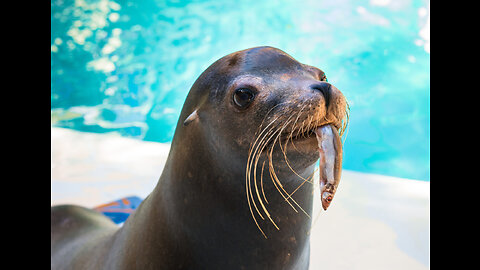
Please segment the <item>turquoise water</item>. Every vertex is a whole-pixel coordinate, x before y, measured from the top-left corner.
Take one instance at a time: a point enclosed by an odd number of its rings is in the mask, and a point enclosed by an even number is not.
[[[344,169],[430,181],[430,76],[429,17],[428,1],[359,0],[345,1],[336,0],[328,1],[155,1],[151,0],[123,1],[51,0],[51,103],[52,125],[97,133],[113,132],[147,141],[167,142],[171,141],[179,114],[189,89],[201,72],[217,59],[234,51],[256,46],[267,45],[282,49],[301,62],[319,67],[326,72],[329,81],[343,92],[350,104],[350,122],[344,148]]]

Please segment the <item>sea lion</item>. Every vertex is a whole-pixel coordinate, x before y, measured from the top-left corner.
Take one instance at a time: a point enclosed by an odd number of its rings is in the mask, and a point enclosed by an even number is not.
[[[340,135],[345,129],[348,111],[345,97],[336,87],[326,81],[325,73],[318,68],[300,63],[283,51],[272,47],[255,47],[230,54],[219,59],[206,69],[194,83],[186,99],[178,121],[167,161],[156,187],[120,228],[99,213],[79,206],[65,205],[51,207],[51,269],[308,269],[310,252],[309,232],[311,228],[311,219],[314,185],[313,176],[316,163],[320,156],[320,183],[324,210],[329,205],[338,185],[341,167]]]

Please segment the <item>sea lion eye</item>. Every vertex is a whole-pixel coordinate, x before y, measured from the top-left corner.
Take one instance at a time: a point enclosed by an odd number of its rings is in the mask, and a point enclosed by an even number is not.
[[[324,75],[321,77],[321,81],[329,82],[328,81],[326,75]]]
[[[255,95],[253,91],[247,88],[238,88],[240,89],[236,89],[233,96],[234,103],[239,107],[243,109],[247,108],[254,99]]]

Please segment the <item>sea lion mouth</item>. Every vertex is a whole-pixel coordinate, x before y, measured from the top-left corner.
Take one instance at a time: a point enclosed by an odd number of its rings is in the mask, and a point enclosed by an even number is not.
[[[310,128],[304,130],[300,129],[297,129],[292,132],[288,132],[287,134],[283,134],[281,137],[284,142],[288,140],[290,140],[294,142],[303,140],[312,139],[316,137],[317,137],[317,130],[322,127],[327,126],[331,126],[338,130],[340,129],[340,125],[332,123],[324,123],[320,125],[313,125],[309,127]]]
[[[319,126],[315,126],[306,130],[300,130],[292,132],[287,135],[282,136],[285,145],[290,140],[294,144],[301,145],[300,142],[308,140],[316,140],[318,146],[315,150],[319,152],[319,181],[321,196],[321,200],[323,209],[326,210],[330,205],[336,192],[340,180],[342,163],[342,145],[340,135],[338,131],[338,125],[331,123],[327,123]],[[296,134],[293,137],[292,134]],[[308,147],[311,144],[307,144]]]
[[[311,106],[307,103],[294,106],[285,106],[269,115],[273,108],[266,115],[255,134],[249,149],[247,161],[245,182],[247,202],[253,219],[258,228],[266,239],[265,235],[256,218],[256,213],[263,220],[268,219],[279,230],[267,209],[268,201],[264,193],[262,176],[270,177],[271,181],[286,203],[296,212],[301,211],[309,218],[309,214],[291,197],[304,185],[314,185],[315,170],[308,176],[302,170],[315,164],[319,160],[319,182],[322,206],[325,211],[332,202],[340,180],[342,161],[342,145],[341,138],[345,133],[349,120],[349,104],[344,100],[345,108],[339,103],[327,111],[321,107]],[[294,179],[300,180],[292,190],[283,185],[277,174],[278,171],[292,175]]]
[[[286,136],[282,136],[282,140],[287,141],[285,140],[298,141],[315,137],[315,131],[317,127],[315,127],[313,128],[305,131],[301,131],[293,132],[297,134],[296,135],[290,136],[284,135]]]
[[[341,134],[338,130],[338,124],[330,123],[325,123],[319,126],[314,126],[304,130],[299,129],[282,135],[281,140],[283,143],[279,143],[281,150],[285,153],[288,142],[291,142],[294,147],[303,147],[307,149],[310,149],[312,145],[308,140],[315,140],[316,144],[315,151],[318,151],[319,155],[319,183],[321,195],[322,208],[326,211],[332,202],[334,196],[340,181],[342,164],[342,149]],[[283,144],[284,148],[280,146]],[[303,142],[308,142],[304,144]]]

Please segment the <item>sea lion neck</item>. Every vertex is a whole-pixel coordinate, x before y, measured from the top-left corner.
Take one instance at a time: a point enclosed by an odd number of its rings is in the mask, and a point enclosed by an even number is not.
[[[309,233],[311,226],[311,219],[296,207],[297,211],[293,210],[279,194],[272,182],[264,182],[264,191],[269,200],[269,211],[279,230],[266,219],[258,221],[268,238],[261,234],[252,219],[245,196],[245,175],[236,171],[215,170],[214,160],[206,158],[202,164],[205,168],[194,168],[187,165],[190,161],[199,164],[198,159],[207,155],[190,156],[172,152],[156,188],[149,197],[147,209],[150,231],[156,235],[150,239],[160,239],[157,245],[160,253],[169,257],[182,258],[186,269],[243,269],[267,269],[271,267],[275,269],[307,269],[309,253]],[[293,196],[305,212],[312,215],[312,186],[306,185]],[[181,159],[185,167],[181,173],[175,166]],[[295,180],[283,179],[284,187],[293,190],[287,183]],[[162,243],[176,243],[173,247],[162,247]],[[266,169],[262,177],[267,180],[268,174]],[[256,258],[248,261],[244,258]],[[165,260],[162,265],[169,265]],[[164,207],[167,201],[169,208]],[[241,171],[246,168],[241,165]]]
[[[179,122],[169,156],[157,185],[143,207],[134,218],[140,220],[144,218],[148,221],[151,233],[156,235],[144,241],[152,241],[159,242],[148,246],[156,246],[160,254],[169,255],[164,257],[182,258],[185,268],[202,269],[207,268],[234,269],[244,267],[248,269],[287,268],[302,269],[308,264],[309,244],[308,234],[312,220],[295,205],[296,211],[284,200],[271,180],[267,169],[262,172],[257,170],[258,178],[264,178],[263,189],[269,200],[269,210],[278,229],[267,220],[259,221],[268,239],[264,237],[253,222],[245,194],[246,189],[245,178],[247,153],[226,155],[224,151],[215,149],[211,135],[202,129],[201,122],[193,122],[185,126]],[[306,185],[293,196],[306,213],[312,214],[312,185]],[[301,184],[297,177],[278,170],[278,174],[287,189],[292,190]],[[305,179],[313,170],[313,166],[303,172]],[[163,247],[161,243],[175,243],[175,246]],[[168,265],[170,261],[163,261],[162,265]],[[256,260],[244,260],[255,256]],[[199,112],[200,119],[203,112]],[[271,249],[272,245],[278,248]]]

